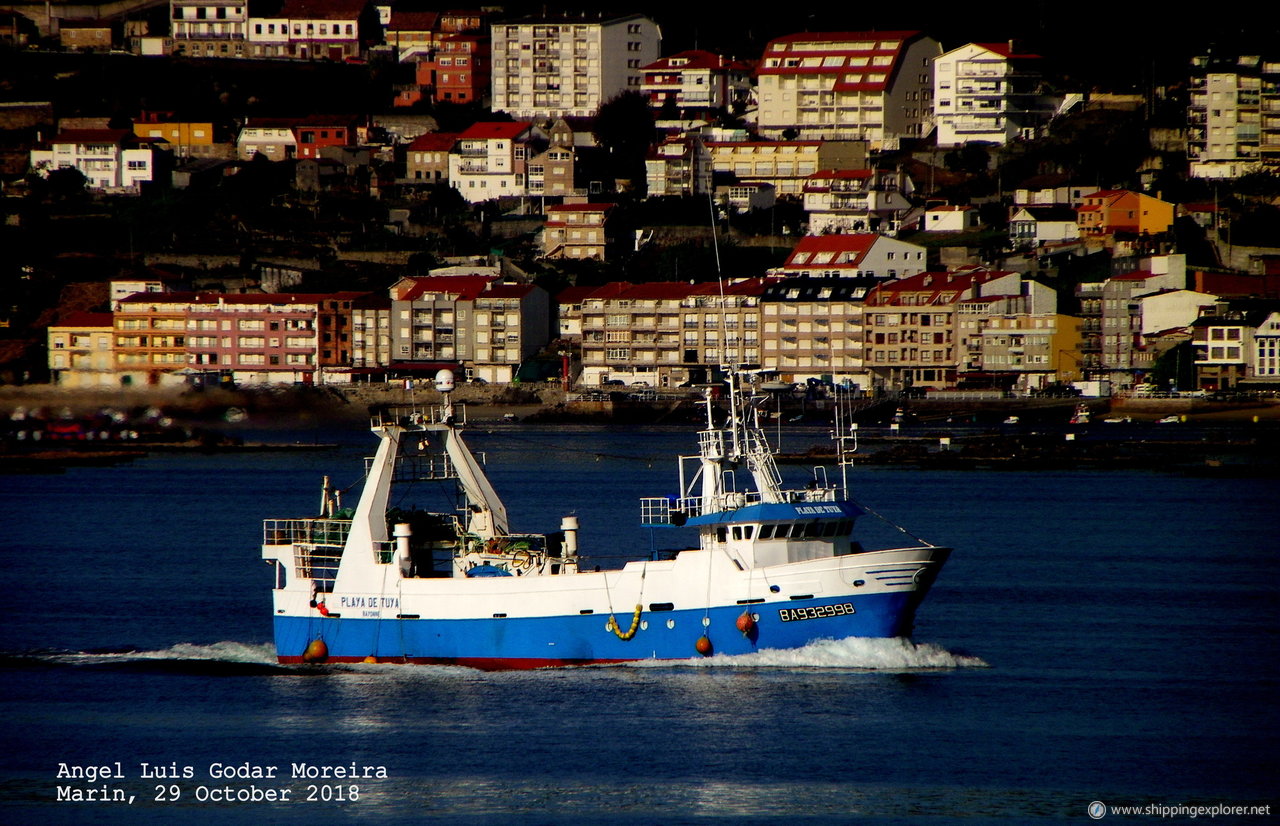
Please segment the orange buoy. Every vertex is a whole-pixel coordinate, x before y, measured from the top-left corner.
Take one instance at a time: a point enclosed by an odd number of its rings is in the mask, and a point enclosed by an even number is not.
[[[369,664],[377,664],[377,659],[372,655],[365,657],[362,663]]]
[[[309,663],[322,663],[326,661],[328,657],[328,651],[326,643],[321,639],[317,638],[308,644],[302,656],[303,661]]]
[[[743,611],[745,612],[736,619],[736,626],[741,633],[745,636],[749,636],[756,629],[756,622],[750,611]]]
[[[695,642],[695,648],[700,655],[705,656],[711,656],[713,652],[713,646],[709,638],[704,634]]]
[[[321,615],[326,617],[329,616],[329,610],[326,604],[322,601],[317,604],[317,609]]]

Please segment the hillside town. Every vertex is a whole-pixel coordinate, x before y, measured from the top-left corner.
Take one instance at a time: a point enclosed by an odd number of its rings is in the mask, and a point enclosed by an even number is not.
[[[554,383],[568,390],[689,388],[720,381],[726,365],[749,365],[777,383],[836,385],[870,395],[1270,395],[1280,388],[1280,55],[1230,52],[1207,42],[1168,78],[1105,87],[1073,84],[1069,54],[1043,54],[1016,40],[960,41],[920,20],[921,29],[778,32],[750,55],[663,45],[668,22],[642,13],[462,10],[368,0],[172,0],[166,5],[117,3],[86,20],[84,5],[20,4],[0,13],[0,196],[5,301],[0,303],[0,383],[87,389],[352,385],[428,378],[443,367],[476,384]]]

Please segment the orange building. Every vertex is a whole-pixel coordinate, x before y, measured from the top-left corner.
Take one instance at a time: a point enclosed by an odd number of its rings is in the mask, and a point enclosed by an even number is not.
[[[1144,194],[1123,190],[1101,190],[1085,196],[1083,204],[1077,209],[1077,220],[1081,236],[1087,238],[1108,236],[1120,232],[1151,235],[1168,231],[1172,226],[1174,218],[1174,205]]]

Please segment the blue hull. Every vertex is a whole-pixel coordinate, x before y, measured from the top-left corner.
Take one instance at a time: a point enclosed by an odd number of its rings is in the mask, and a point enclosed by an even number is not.
[[[646,611],[641,618],[648,624],[627,641],[605,627],[609,616],[601,614],[533,618],[435,619],[384,619],[275,616],[275,641],[280,662],[303,662],[303,653],[314,639],[324,640],[328,662],[397,662],[458,664],[491,669],[511,669],[652,659],[679,660],[700,656],[694,644],[705,634],[711,642],[714,654],[739,655],[766,649],[794,649],[819,639],[908,636],[922,590],[888,593],[692,610]],[[735,625],[746,607],[759,618],[750,635],[744,635]],[[630,611],[618,611],[617,620],[624,633],[631,623]]]

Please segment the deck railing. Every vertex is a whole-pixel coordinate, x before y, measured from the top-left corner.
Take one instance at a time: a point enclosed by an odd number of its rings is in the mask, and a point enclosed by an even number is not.
[[[758,492],[738,492],[730,491],[709,499],[701,496],[677,498],[673,497],[649,497],[641,499],[641,518],[643,526],[679,526],[672,518],[673,514],[683,514],[686,519],[765,503],[764,497]],[[789,489],[780,491],[782,503],[795,504],[838,501],[840,491],[836,486],[809,489]]]
[[[340,549],[344,546],[352,524],[348,519],[313,518],[309,519],[264,519],[263,545],[304,544],[335,546]]]

